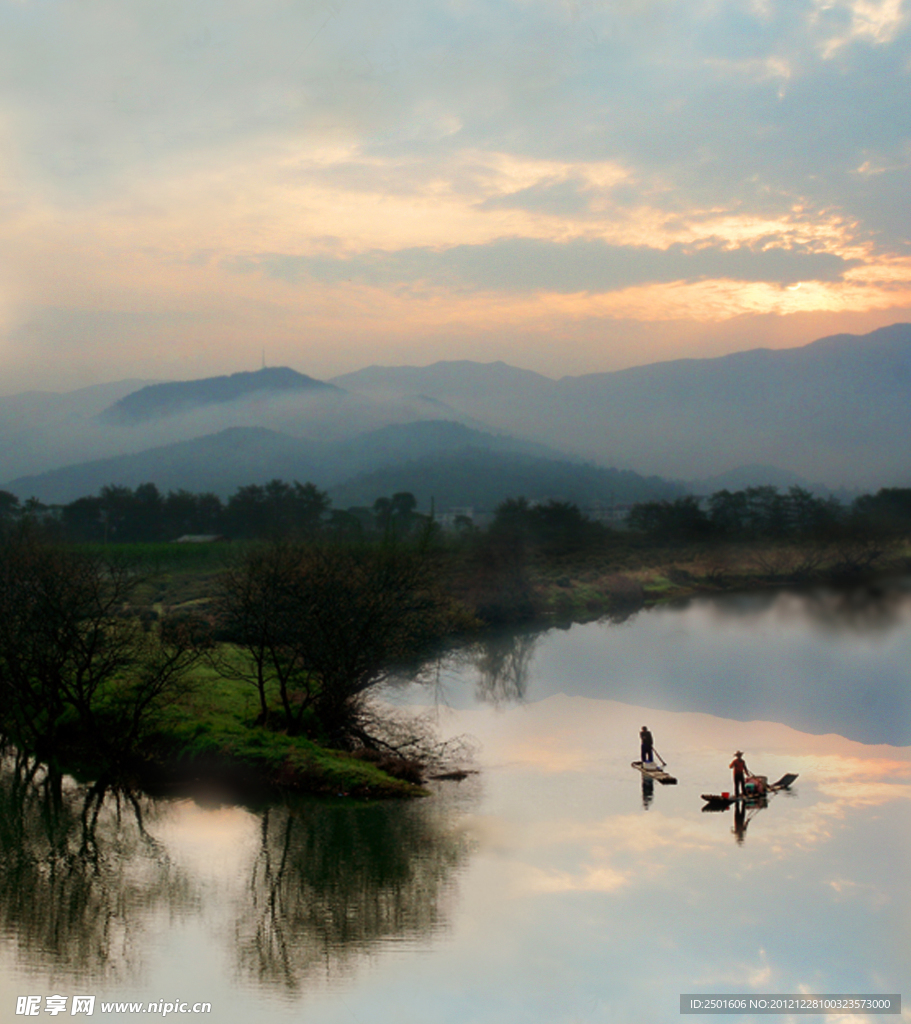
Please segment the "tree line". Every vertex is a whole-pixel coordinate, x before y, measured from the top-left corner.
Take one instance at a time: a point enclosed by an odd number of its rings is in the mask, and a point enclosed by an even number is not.
[[[634,505],[626,534],[589,520],[572,502],[532,503],[521,497],[503,502],[486,530],[467,524],[447,540],[429,517],[419,516],[413,496],[403,492],[365,509],[370,532],[346,531],[332,515],[326,496],[312,486],[277,483],[238,490],[233,508],[248,506],[240,535],[263,540],[230,548],[208,601],[199,612],[142,616],[134,596],[146,580],[142,567],[119,556],[117,545],[89,547],[63,542],[31,508],[0,498],[8,528],[0,539],[0,731],[51,763],[74,739],[80,749],[114,769],[135,759],[164,710],[182,698],[201,659],[221,677],[253,690],[259,724],[399,765],[427,753],[426,738],[378,714],[370,695],[398,667],[418,665],[443,642],[478,625],[531,619],[539,609],[530,567],[572,561],[621,545],[743,539],[783,543],[850,536],[899,536],[911,533],[911,489],[884,489],[844,505],[794,487],[783,493],[771,487],[718,492],[703,502],[693,497]],[[148,486],[117,495],[144,510],[166,507],[172,495],[158,499]],[[139,523],[123,515],[108,539],[144,539]]]
[[[288,538],[302,539],[322,533],[353,535],[387,530],[392,525],[407,531],[417,524],[416,499],[409,492],[378,498],[372,507],[333,510],[328,494],[311,483],[289,482],[275,479],[263,485],[253,484],[241,487],[224,502],[215,493],[193,493],[182,489],[162,494],[154,483],[145,483],[133,489],[123,486],[105,486],[97,495],[81,497],[66,505],[50,507],[32,498],[23,503],[12,493],[0,491],[0,526],[10,527],[23,520],[40,521],[45,530],[52,530],[60,540],[77,543],[169,542],[182,536],[215,535],[237,540]]]
[[[670,541],[701,541],[724,540],[753,541],[781,541],[836,540],[852,536],[880,537],[906,535],[911,531],[911,488],[882,488],[875,494],[865,494],[846,505],[831,497],[821,497],[795,485],[784,493],[771,486],[758,486],[737,491],[721,490],[704,499],[688,496],[669,501],[651,501],[633,505],[627,520],[629,528],[652,538]]]
[[[161,493],[153,482],[133,488],[112,485],[62,506],[49,507],[33,498],[23,503],[12,493],[0,490],[0,531],[24,520],[37,520],[66,542],[167,542],[186,535],[215,535],[237,540],[298,539],[329,535],[351,539],[382,535],[393,529],[402,536],[426,524],[430,517],[419,512],[414,494],[403,492],[377,498],[371,506],[332,509],[329,495],[312,484],[277,480],[240,487],[224,502],[215,493],[195,493],[184,490]],[[911,488],[881,488],[877,493],[861,495],[848,505],[795,486],[783,492],[773,486],[757,486],[735,491],[724,489],[703,498],[690,496],[634,503],[622,525],[655,541],[674,542],[726,540],[797,541],[859,535],[892,536],[911,532]],[[519,497],[506,499],[497,506],[488,528],[499,541],[543,554],[566,554],[601,545],[616,533],[611,527],[590,518],[573,502],[554,500],[535,502]],[[477,532],[470,520],[461,516],[455,525],[458,533]]]

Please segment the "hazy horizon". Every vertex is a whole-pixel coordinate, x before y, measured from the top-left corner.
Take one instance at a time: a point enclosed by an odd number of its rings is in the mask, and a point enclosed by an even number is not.
[[[627,366],[597,368],[581,373],[556,374],[543,371],[517,361],[511,362],[504,359],[487,359],[451,358],[435,359],[422,363],[376,361],[357,366],[333,376],[317,377],[304,365],[279,364],[314,379],[331,383],[360,371],[375,369],[424,369],[443,364],[472,363],[484,366],[503,364],[513,369],[535,374],[554,382],[594,374],[616,372],[686,359],[716,359],[735,354],[761,350],[776,351],[804,348],[813,343],[838,334],[850,334],[863,336],[851,331],[838,331],[831,334],[812,338],[799,344],[789,345],[754,345],[722,353],[702,355],[673,355],[663,358],[631,363]],[[27,394],[50,394],[63,395],[95,388],[114,387],[126,384],[135,385],[136,390],[153,385],[255,372],[264,368],[275,369],[280,365],[261,361],[255,366],[238,368],[194,377],[107,378],[96,380],[70,388],[30,388],[19,390],[0,390],[0,399]],[[901,326],[901,322],[892,322],[881,326]]]
[[[229,427],[265,428],[287,438],[264,446],[257,472],[266,476],[317,472],[306,452],[288,461],[286,440],[343,441],[385,426],[444,420],[542,446],[563,457],[672,480],[703,480],[732,474],[738,480],[808,484],[824,488],[908,486],[907,438],[909,427],[908,361],[911,356],[911,324],[896,324],[867,336],[839,335],[787,350],[756,349],[723,357],[665,361],[617,372],[554,379],[501,362],[443,361],[426,366],[370,367],[335,379],[329,388],[293,371],[265,370],[142,387],[138,381],[111,383],[65,394],[27,393],[0,401],[1,477],[13,490],[66,492],[104,485],[109,479],[141,481],[161,473],[189,489],[213,458],[226,460],[225,474],[233,479],[231,448],[214,455],[184,443],[213,438]],[[376,469],[382,461],[380,445],[370,455]],[[182,467],[175,476],[166,465],[171,460]]]

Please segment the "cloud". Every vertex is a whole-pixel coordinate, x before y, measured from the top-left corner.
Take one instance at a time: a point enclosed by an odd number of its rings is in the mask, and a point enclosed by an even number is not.
[[[874,133],[895,143],[907,137],[902,68],[908,54],[905,7],[899,0],[783,0],[748,6],[729,0],[709,5],[658,2],[618,4],[473,1],[470,5],[387,3],[380,10],[361,0],[318,0],[292,5],[270,0],[252,6],[244,0],[165,7],[147,0],[101,0],[87,7],[6,4],[0,13],[3,107],[13,119],[31,170],[76,194],[136,175],[157,174],[175,158],[192,161],[202,153],[289,139],[305,148],[329,140],[354,142],[371,154],[420,156],[430,176],[444,154],[471,147],[579,162],[618,158],[683,190],[682,203],[702,187],[721,199],[774,200],[774,192],[811,195],[834,175],[843,201],[851,196],[840,154],[856,156]]]
[[[173,353],[204,363],[230,339],[313,336],[315,314],[328,337],[361,337],[366,359],[395,330],[431,338],[452,330],[454,359],[487,330],[542,335],[527,364],[548,360],[546,334],[568,337],[579,318],[591,318],[593,339],[620,320],[710,322],[737,317],[842,311],[860,315],[909,303],[911,125],[906,97],[911,59],[908,0],[635,0],[623,5],[591,0],[475,0],[372,3],[368,0],[198,0],[191,5],[162,5],[151,0],[95,0],[91,4],[0,2],[0,255],[9,266],[0,282],[0,314],[6,325],[34,322],[41,307],[125,310],[138,316],[215,311],[220,323],[129,324],[88,334],[81,322],[40,328],[48,343],[72,354],[80,337],[86,366],[103,359],[105,377],[119,358],[154,364],[164,335]],[[7,362],[44,373],[22,332],[0,339]],[[630,364],[621,338],[602,354],[606,365]]]
[[[829,253],[778,247],[756,248],[745,246],[730,248],[719,244],[695,246],[675,244],[663,249],[640,246],[611,245],[600,240],[576,239],[565,243],[532,238],[510,238],[479,245],[462,245],[440,250],[427,247],[414,247],[388,253],[375,251],[349,257],[269,255],[233,264],[236,270],[257,269],[272,278],[293,281],[310,278],[331,283],[348,280],[376,286],[405,283],[464,289],[522,292],[548,291],[561,293],[608,292],[644,284],[713,279],[772,282],[783,285],[804,281],[837,281],[858,262]]]
[[[856,42],[878,45],[891,43],[908,20],[905,0],[851,0],[837,4],[831,0],[817,0],[817,8],[820,13],[827,13],[834,8],[843,17],[850,12],[850,24],[827,40],[822,48],[823,55],[828,59],[844,47]]]
[[[578,178],[564,181],[539,183],[504,195],[493,196],[478,204],[482,210],[518,209],[558,216],[576,217],[591,212],[591,196],[585,194],[588,189],[587,183]]]
[[[233,163],[242,149],[270,149],[281,141],[305,151],[330,142],[356,145],[366,156],[409,157],[421,163],[425,181],[436,180],[454,154],[471,148],[581,164],[610,158],[632,167],[640,179],[664,188],[667,207],[685,208],[708,197],[715,203],[748,202],[753,208],[782,209],[799,196],[811,205],[852,207],[857,181],[847,177],[871,149],[891,154],[909,140],[904,98],[908,41],[906,5],[897,0],[775,0],[747,5],[729,0],[711,4],[634,3],[625,5],[474,1],[467,5],[387,3],[380,10],[362,0],[315,0],[293,5],[270,0],[252,6],[243,0],[163,7],[148,0],[99,0],[88,7],[5,4],[0,12],[0,103],[31,182],[53,189],[59,200],[96,195],[134,179],[191,167],[214,153]],[[563,214],[582,209],[585,196],[565,181],[533,186],[515,200]],[[492,198],[490,210],[510,200]]]

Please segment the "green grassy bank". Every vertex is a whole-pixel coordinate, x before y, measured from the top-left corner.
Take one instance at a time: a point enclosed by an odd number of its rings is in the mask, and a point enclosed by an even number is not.
[[[222,780],[234,785],[341,796],[382,798],[420,796],[424,791],[417,783],[389,775],[380,765],[351,754],[322,746],[311,740],[257,724],[258,702],[252,687],[222,677],[209,667],[196,667],[184,696],[166,709],[144,740],[140,751],[148,780],[156,779],[180,786],[197,780]]]
[[[55,769],[89,782],[106,781],[159,793],[193,792],[200,789],[245,796],[280,791],[366,799],[408,798],[427,794],[412,770],[410,779],[395,776],[402,773],[394,758],[369,758],[325,747],[307,738],[258,723],[258,700],[251,686],[223,677],[208,665],[197,665],[184,681],[180,695],[155,715],[133,750],[115,766],[104,762],[95,746],[72,720],[62,728],[52,759]],[[48,760],[45,752],[38,751],[39,760]],[[16,746],[17,736],[7,737]]]

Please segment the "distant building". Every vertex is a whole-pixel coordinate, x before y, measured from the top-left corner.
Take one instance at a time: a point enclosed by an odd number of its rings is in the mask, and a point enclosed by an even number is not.
[[[227,542],[230,539],[223,535],[195,535],[188,534],[180,536],[176,539],[176,543],[204,543]]]
[[[477,525],[474,506],[453,506],[435,515],[436,522],[445,530],[456,530],[461,527]]]
[[[608,505],[593,505],[582,510],[589,519],[615,528],[625,526],[627,516],[633,507],[633,503],[620,503]]]

